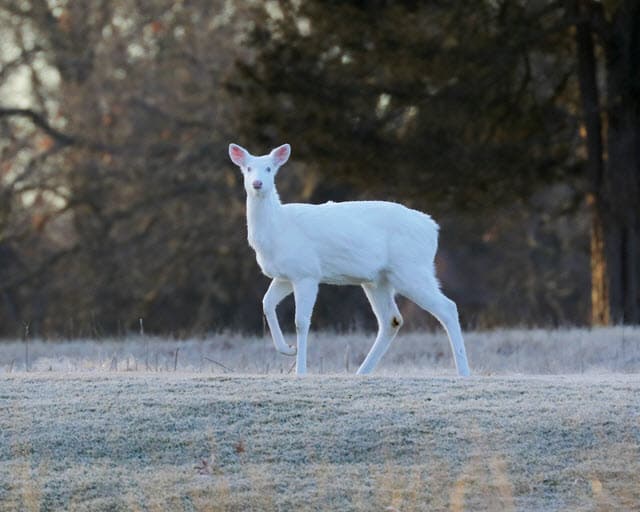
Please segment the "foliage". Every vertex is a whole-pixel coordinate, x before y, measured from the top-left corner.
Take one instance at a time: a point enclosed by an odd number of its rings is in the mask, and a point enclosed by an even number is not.
[[[242,228],[244,214],[240,190],[220,148],[232,135],[231,101],[221,84],[232,63],[233,38],[237,30],[237,11],[224,10],[224,3],[201,2],[190,10],[173,2],[71,2],[49,10],[46,3],[33,1],[22,10],[3,9],[4,31],[13,24],[13,39],[24,61],[32,53],[31,100],[37,105],[20,117],[13,116],[1,123],[6,136],[4,193],[10,198],[1,232],[3,252],[8,260],[3,287],[5,302],[12,305],[13,316],[38,324],[40,332],[66,332],[70,335],[95,334],[127,329],[143,316],[157,330],[169,331],[186,326],[202,331],[242,318],[238,307],[248,290],[228,285],[233,275],[247,276],[253,271]],[[45,77],[56,86],[45,87]]]
[[[256,25],[249,41],[256,50],[255,61],[242,66],[243,74],[237,89],[252,99],[243,118],[246,139],[273,144],[280,135],[291,133],[296,155],[315,167],[327,181],[339,180],[361,190],[408,198],[418,204],[441,204],[478,209],[512,200],[571,170],[576,120],[570,110],[574,106],[567,96],[571,65],[567,33],[556,29],[562,15],[545,5],[532,7],[512,2],[501,3],[498,9],[489,2],[356,2],[282,2],[270,25]],[[324,196],[321,186],[317,196]]]
[[[448,294],[458,302],[465,325],[585,323],[589,306],[588,209],[583,196],[591,187],[585,169],[573,25],[588,22],[597,44],[604,45],[596,18],[570,18],[565,2],[506,2],[272,1],[268,2],[99,0],[28,0],[0,5],[0,265],[0,336],[15,336],[28,324],[32,332],[47,336],[97,336],[136,330],[141,317],[149,331],[186,335],[231,327],[256,332],[262,329],[260,299],[267,286],[246,243],[243,194],[238,175],[227,160],[226,145],[233,140],[258,153],[285,141],[293,145],[292,160],[278,179],[284,201],[315,201],[369,198],[396,200],[433,214],[443,227],[438,271]],[[360,289],[323,289],[314,314],[315,326],[349,328],[373,323]],[[630,2],[607,2],[602,7],[603,21],[622,28],[621,46],[633,31],[623,23]],[[618,210],[628,211],[635,189],[628,176],[626,194],[610,193],[608,198],[623,197],[612,224],[620,242],[633,241],[632,228],[620,229]],[[599,13],[599,2],[579,1],[580,5]],[[421,324],[406,305],[405,319]],[[283,304],[283,317],[292,317],[290,303]]]

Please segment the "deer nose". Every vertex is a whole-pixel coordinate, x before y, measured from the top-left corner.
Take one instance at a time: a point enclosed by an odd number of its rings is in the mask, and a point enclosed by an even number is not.
[[[253,188],[257,190],[262,188],[263,182],[259,180],[254,180],[252,184]]]

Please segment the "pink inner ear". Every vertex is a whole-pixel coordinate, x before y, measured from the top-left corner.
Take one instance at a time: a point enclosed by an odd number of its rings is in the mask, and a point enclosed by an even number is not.
[[[231,154],[235,162],[240,163],[240,164],[244,162],[244,152],[239,148],[234,146],[232,147],[231,148]]]
[[[275,153],[275,157],[278,162],[280,162],[286,159],[288,155],[288,149],[285,145],[285,147],[281,147],[277,149]]]

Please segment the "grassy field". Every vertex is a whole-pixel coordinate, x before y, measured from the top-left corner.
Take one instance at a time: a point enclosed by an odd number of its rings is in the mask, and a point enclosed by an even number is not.
[[[471,364],[478,370],[472,379],[453,378],[448,348],[440,336],[410,335],[398,341],[377,376],[360,378],[345,374],[348,360],[352,372],[360,354],[360,337],[317,335],[317,358],[311,368],[316,374],[300,379],[287,375],[290,359],[280,361],[263,339],[219,338],[186,342],[137,340],[84,343],[81,349],[73,343],[31,342],[28,373],[22,343],[0,345],[0,510],[148,510],[152,511],[257,510],[356,510],[379,511],[576,510],[640,510],[640,380],[637,364],[639,330],[621,331],[509,331],[467,335]],[[559,346],[569,340],[582,347]],[[552,350],[543,356],[535,350]]]
[[[118,339],[56,341],[30,340],[28,345],[22,341],[0,341],[0,375],[28,370],[39,372],[85,372],[140,371],[163,372],[174,370],[210,374],[287,374],[292,367],[293,358],[282,356],[276,352],[268,335],[260,337],[248,337],[223,333],[203,338],[180,340],[134,336]],[[596,329],[523,329],[465,333],[465,341],[472,371],[479,375],[621,373],[640,372],[640,328],[615,327]],[[376,370],[376,375],[429,376],[441,374],[448,375],[453,369],[453,361],[446,335],[440,329],[435,332],[400,333]],[[309,372],[317,374],[352,374],[364,359],[375,338],[373,333],[338,334],[327,332],[312,332],[309,337]]]

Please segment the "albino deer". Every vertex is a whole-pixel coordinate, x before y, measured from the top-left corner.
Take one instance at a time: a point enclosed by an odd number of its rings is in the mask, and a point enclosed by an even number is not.
[[[370,303],[379,325],[376,340],[357,373],[367,374],[373,371],[402,325],[403,320],[395,301],[396,293],[405,296],[436,317],[448,333],[458,374],[464,376],[470,375],[456,304],[441,292],[435,273],[434,260],[437,248],[438,226],[428,215],[395,203],[379,201],[365,201],[319,204],[282,204],[276,190],[274,179],[279,169],[290,158],[290,146],[285,144],[262,156],[254,156],[239,145],[229,144],[229,157],[242,171],[247,198],[248,243],[255,251],[260,268],[272,281],[263,299],[263,308],[276,349],[285,355],[296,355],[296,374],[301,375],[307,372],[307,339],[312,312],[320,283],[340,285],[361,285]],[[295,302],[295,323],[297,334],[297,349],[286,344],[276,314],[276,306],[293,291]]]

